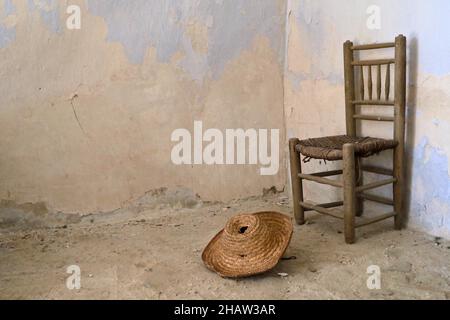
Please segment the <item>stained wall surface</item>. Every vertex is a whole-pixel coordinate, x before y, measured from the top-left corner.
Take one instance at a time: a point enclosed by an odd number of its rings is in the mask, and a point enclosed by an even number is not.
[[[208,200],[224,200],[260,194],[263,188],[288,186],[285,138],[342,134],[344,130],[342,43],[348,39],[358,43],[391,41],[402,32],[408,39],[408,188],[407,207],[410,226],[441,236],[450,237],[450,144],[448,140],[450,125],[450,42],[448,38],[450,4],[445,0],[372,0],[211,0],[146,1],[142,0],[0,0],[0,200],[6,203],[43,205],[55,211],[82,213],[114,210],[156,188],[186,188]],[[230,129],[236,128],[279,129],[281,133],[280,148],[280,170],[274,176],[261,176],[258,165],[206,165],[175,166],[170,157],[174,143],[170,140],[172,131],[184,127],[192,132],[195,119],[202,121],[205,128]],[[81,7],[81,30],[70,30],[66,28],[67,8],[71,3]],[[335,190],[308,187],[307,196],[319,200],[340,197]],[[387,124],[374,128],[364,125],[362,133],[386,136],[391,128]],[[311,170],[337,167],[332,163],[309,164]],[[388,165],[389,153],[375,158],[376,162]],[[374,28],[374,16],[378,11],[380,26]],[[384,189],[386,196],[392,191]]]
[[[171,160],[171,132],[184,127],[193,133],[194,120],[203,121],[204,128],[231,129],[278,129],[284,138],[283,93],[283,75],[285,39],[285,2],[274,0],[155,1],[139,0],[0,0],[0,182],[0,199],[18,204],[29,203],[43,203],[52,210],[75,213],[83,213],[113,210],[155,188],[188,188],[206,200],[224,200],[262,194],[263,188],[276,187],[281,190],[285,183],[285,167],[281,168],[276,175],[261,176],[257,165],[192,165],[175,166]],[[78,5],[81,9],[81,29],[69,30],[66,25],[68,5]]]
[[[444,0],[423,1],[419,0],[400,0],[396,1],[380,0],[290,0],[288,6],[288,44],[285,83],[285,112],[288,137],[308,137],[341,134],[345,132],[344,105],[344,90],[342,45],[344,41],[351,40],[355,43],[390,42],[399,34],[404,34],[408,40],[408,85],[407,172],[408,181],[407,206],[410,226],[438,236],[450,237],[450,144],[449,140],[450,126],[450,38],[449,2]],[[388,137],[393,127],[373,124],[363,124],[362,133],[383,137]],[[310,187],[307,195],[319,199],[329,196],[337,197],[336,192]],[[390,154],[376,157],[373,161],[387,166]],[[321,164],[310,165],[310,170],[336,166]],[[390,190],[382,190],[388,195]],[[389,56],[388,51],[382,55]]]

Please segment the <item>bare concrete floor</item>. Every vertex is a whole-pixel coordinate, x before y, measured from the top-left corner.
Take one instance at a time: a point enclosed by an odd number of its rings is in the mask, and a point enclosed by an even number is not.
[[[10,231],[0,228],[0,298],[5,299],[365,299],[450,299],[450,244],[426,235],[409,230],[393,231],[393,222],[388,221],[359,230],[357,244],[347,246],[343,240],[341,221],[311,213],[308,225],[295,227],[293,239],[285,256],[292,259],[281,261],[275,269],[264,275],[236,281],[221,278],[205,268],[201,260],[201,251],[211,238],[222,228],[229,217],[237,213],[271,210],[290,213],[291,208],[277,204],[280,196],[243,200],[224,204],[209,204],[197,209],[150,209],[86,217],[78,223],[42,229]],[[66,268],[70,265],[78,265],[81,269],[81,289],[71,291],[66,288]],[[367,268],[371,265],[378,265],[381,269],[381,290],[368,290],[366,283],[368,277]],[[283,278],[279,273],[287,273]]]

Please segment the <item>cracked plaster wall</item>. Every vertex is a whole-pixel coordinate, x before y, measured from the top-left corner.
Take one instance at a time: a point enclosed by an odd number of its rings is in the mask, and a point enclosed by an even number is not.
[[[149,190],[163,187],[174,188],[181,186],[193,190],[205,200],[224,200],[261,194],[264,187],[276,186],[282,190],[286,174],[282,168],[276,176],[259,176],[259,166],[174,166],[171,161],[171,133],[178,128],[193,130],[194,120],[202,120],[205,128],[255,128],[284,129],[283,102],[283,79],[286,2],[275,0],[154,1],[138,0],[0,0],[0,150],[0,199],[17,203],[45,203],[51,210],[78,213],[115,210],[130,200],[139,198]],[[67,5],[80,5],[82,14],[81,30],[66,29]]]
[[[67,1],[45,0],[0,0],[0,70],[2,78],[0,108],[0,199],[17,203],[43,203],[56,210],[81,213],[114,210],[131,199],[137,199],[151,189],[181,186],[192,189],[206,199],[221,200],[259,194],[263,187],[276,185],[281,189],[286,180],[285,166],[276,177],[260,177],[256,166],[176,167],[170,163],[170,133],[177,128],[192,128],[193,120],[203,120],[206,127],[227,128],[278,128],[286,131],[287,138],[337,134],[344,132],[342,42],[349,39],[359,42],[389,41],[398,33],[406,34],[409,42],[408,145],[409,225],[436,235],[450,237],[449,113],[450,93],[450,41],[446,41],[449,20],[450,4],[444,0],[421,1],[353,0],[269,0],[257,1],[219,0],[209,1],[79,0]],[[82,9],[82,29],[75,31],[65,29],[67,4],[79,4]],[[381,10],[381,30],[368,30],[366,8],[377,4]],[[307,195],[320,199],[338,194],[310,187]],[[376,135],[379,131],[363,126],[363,133]],[[380,156],[375,161],[388,164],[388,156]],[[334,165],[315,164],[316,169]],[[287,51],[284,43],[287,29]],[[284,140],[280,150],[286,151]],[[380,130],[388,133],[388,126]]]

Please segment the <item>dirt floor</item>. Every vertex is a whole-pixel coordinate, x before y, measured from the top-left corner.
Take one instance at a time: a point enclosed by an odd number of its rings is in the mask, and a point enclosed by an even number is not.
[[[142,202],[129,208],[110,213],[85,216],[79,219],[55,220],[52,225],[35,224],[33,228],[28,227],[24,216],[20,221],[4,219],[0,224],[0,298],[5,299],[450,299],[450,243],[412,230],[394,231],[392,220],[358,230],[358,242],[352,246],[344,244],[341,221],[311,213],[305,226],[295,226],[293,238],[285,257],[275,269],[263,275],[235,281],[221,278],[204,267],[201,258],[201,252],[211,238],[222,228],[229,217],[237,213],[273,210],[290,214],[291,210],[287,204],[287,199],[276,193],[265,197],[221,203],[202,203],[194,199],[183,201],[174,206],[170,201],[154,203]],[[81,270],[81,290],[70,290],[66,287],[67,269],[71,265],[78,265]],[[377,264],[381,269],[381,290],[369,290],[367,286],[367,267]]]

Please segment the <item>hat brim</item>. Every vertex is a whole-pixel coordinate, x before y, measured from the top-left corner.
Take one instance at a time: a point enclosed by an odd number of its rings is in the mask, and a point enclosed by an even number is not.
[[[202,258],[207,268],[219,274],[220,276],[228,278],[238,278],[251,276],[267,272],[275,267],[285,252],[290,242],[293,232],[293,227],[291,218],[283,214],[275,212],[260,212],[256,214],[262,223],[267,225],[268,233],[260,243],[252,243],[252,247],[246,247],[242,249],[247,254],[237,254],[235,250],[225,247],[221,240],[224,235],[224,230],[221,230],[209,243],[202,254]]]

